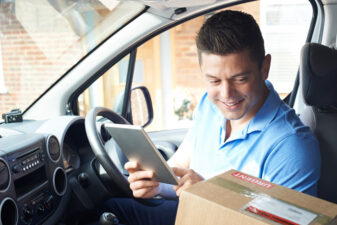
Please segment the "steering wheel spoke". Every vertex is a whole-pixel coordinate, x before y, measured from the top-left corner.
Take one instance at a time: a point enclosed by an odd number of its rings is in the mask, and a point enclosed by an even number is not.
[[[113,139],[105,140],[104,141],[104,137],[101,137],[101,127],[97,125],[97,117],[101,116],[109,120],[114,123],[125,124],[129,124],[128,121],[116,113],[109,109],[104,107],[95,107],[89,111],[85,119],[85,127],[88,139],[92,149],[96,157],[99,162],[116,185],[120,188],[122,192],[128,196],[132,196],[132,193],[129,184],[125,175],[125,169],[123,168],[124,164],[127,160],[126,156],[124,155],[122,151]]]

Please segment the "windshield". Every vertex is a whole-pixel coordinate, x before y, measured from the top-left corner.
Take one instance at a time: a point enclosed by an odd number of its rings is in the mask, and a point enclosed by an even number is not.
[[[0,37],[1,41],[0,56],[0,112],[4,113],[14,109],[19,109],[23,111],[36,99],[83,57],[119,28],[128,22],[144,9],[144,5],[137,2],[127,1],[120,2],[113,0],[84,0],[80,1],[72,0],[0,0]]]

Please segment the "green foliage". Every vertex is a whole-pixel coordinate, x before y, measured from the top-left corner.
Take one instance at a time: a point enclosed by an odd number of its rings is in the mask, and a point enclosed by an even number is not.
[[[174,112],[178,117],[179,120],[188,119],[192,119],[192,117],[190,113],[189,114],[190,109],[191,101],[186,99],[183,99],[181,106],[176,110]]]

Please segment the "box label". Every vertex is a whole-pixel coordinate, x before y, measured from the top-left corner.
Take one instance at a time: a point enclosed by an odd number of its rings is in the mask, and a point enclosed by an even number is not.
[[[250,202],[244,207],[244,210],[255,214],[265,218],[284,225],[307,225],[311,223],[317,216],[317,214],[308,211],[282,201],[273,198],[268,196],[258,196]]]
[[[250,176],[247,175],[240,172],[235,172],[231,174],[233,175],[231,176],[233,176],[246,181],[260,186],[268,189],[272,188],[274,185],[266,181]]]

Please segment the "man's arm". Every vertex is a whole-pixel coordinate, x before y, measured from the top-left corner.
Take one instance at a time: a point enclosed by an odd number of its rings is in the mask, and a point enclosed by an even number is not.
[[[200,181],[205,180],[198,174],[197,174],[194,170],[190,169],[190,164],[192,156],[193,148],[194,148],[193,144],[194,144],[193,138],[194,138],[191,133],[191,131],[189,131],[189,132],[177,151],[170,159],[168,163],[176,175],[181,179],[179,179],[179,183],[178,185],[173,187],[175,191],[177,196],[179,197],[182,191],[183,190]],[[165,196],[165,194],[169,193],[173,193],[168,189],[170,188],[166,187],[160,189],[167,193],[163,193],[161,190],[161,194]]]
[[[317,182],[320,175],[320,157],[319,146],[317,142],[314,138],[299,134],[293,134],[277,143],[273,150],[269,155],[265,163],[262,178],[281,185],[312,195],[316,195]]]

